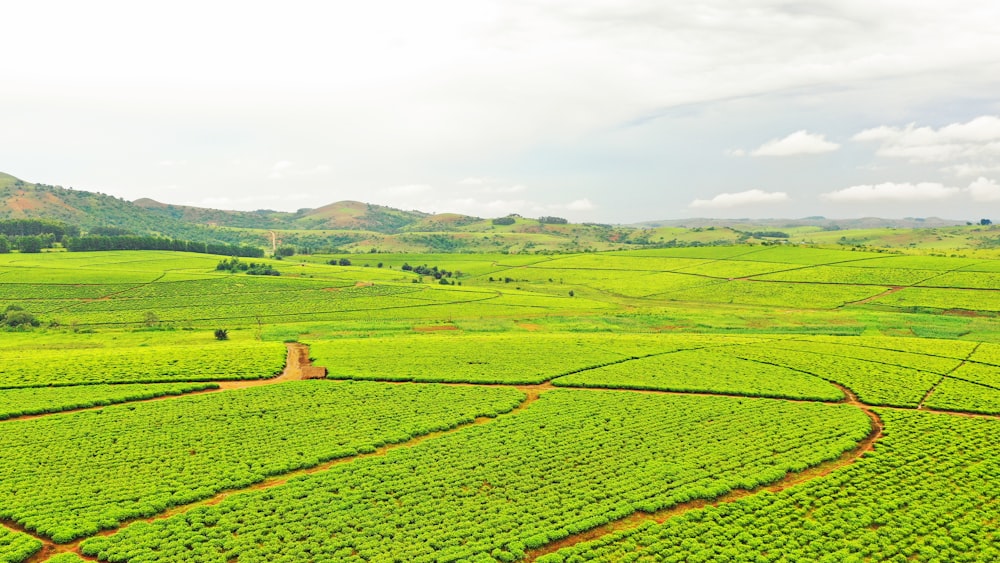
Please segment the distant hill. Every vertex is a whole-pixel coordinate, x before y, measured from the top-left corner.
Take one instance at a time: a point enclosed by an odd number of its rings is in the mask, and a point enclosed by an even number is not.
[[[246,242],[245,235],[236,231],[212,229],[171,216],[153,212],[124,199],[99,193],[70,189],[38,183],[33,184],[4,173],[0,173],[0,219],[47,219],[61,221],[75,225],[86,231],[99,227],[116,227],[138,234],[153,234],[180,239],[213,242],[239,243]]]
[[[105,194],[25,182],[11,175],[0,173],[0,219],[42,219],[62,221],[79,227],[85,233],[99,227],[115,227],[139,235],[152,234],[186,240],[270,247],[274,230],[277,244],[301,253],[368,252],[571,252],[660,247],[742,244],[804,244],[838,247],[870,247],[932,251],[1000,247],[1000,227],[972,225],[938,218],[883,219],[879,218],[839,219],[812,217],[797,219],[717,219],[705,218],[653,221],[626,226],[595,223],[573,224],[559,218],[528,218],[515,215],[491,220],[452,213],[431,214],[345,200],[313,209],[284,212],[270,210],[230,211],[164,203],[145,198],[132,202]]]
[[[850,219],[830,219],[823,217],[807,217],[799,219],[726,219],[704,218],[678,219],[651,221],[637,223],[629,226],[644,228],[671,227],[693,228],[724,227],[745,230],[753,230],[761,228],[789,228],[810,226],[831,229],[865,229],[888,228],[932,228],[965,225],[965,221],[942,219],[937,217],[892,219],[869,217]]]
[[[314,209],[302,209],[293,213],[269,210],[245,211],[230,211],[160,203],[151,199],[145,198],[134,201],[136,205],[159,215],[211,227],[231,227],[261,229],[312,230],[360,230],[390,234],[422,225],[425,219],[435,216],[416,211],[405,211],[388,207],[354,201],[342,201]],[[440,226],[463,224],[477,219],[456,215],[459,219],[441,220]]]

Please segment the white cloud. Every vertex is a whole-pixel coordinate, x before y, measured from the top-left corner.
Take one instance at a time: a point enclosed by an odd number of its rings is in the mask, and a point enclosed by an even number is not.
[[[966,175],[971,171],[993,168],[1000,163],[1000,117],[987,115],[977,117],[965,123],[953,123],[936,129],[911,123],[904,127],[881,126],[864,130],[853,136],[852,140],[862,142],[880,142],[876,152],[878,156],[903,159],[919,163],[950,162],[957,163],[944,170]]]
[[[960,188],[945,186],[939,183],[925,182],[916,184],[908,183],[883,183],[875,185],[858,185],[835,191],[821,194],[821,198],[835,202],[871,202],[880,201],[903,202],[915,202],[947,200],[960,194]]]
[[[269,177],[273,179],[278,179],[282,178],[287,170],[293,166],[293,162],[286,160],[281,160],[272,165],[270,172]]]
[[[573,201],[566,206],[567,210],[578,211],[587,211],[591,210],[596,209],[597,206],[587,198],[584,198]]]
[[[825,135],[809,133],[805,130],[800,130],[780,139],[773,139],[765,143],[756,149],[750,152],[750,156],[788,156],[810,154],[819,154],[836,151],[841,145],[826,140]]]
[[[967,190],[973,200],[978,201],[1000,201],[1000,184],[993,180],[984,177],[980,177],[970,184]]]
[[[941,171],[961,177],[971,177],[991,173],[1000,172],[1000,163],[996,164],[958,164],[942,168]]]
[[[783,192],[768,192],[758,189],[752,189],[746,191],[734,193],[722,193],[717,195],[711,199],[697,199],[690,203],[688,207],[695,208],[728,208],[748,205],[784,202],[790,199],[787,193]]]

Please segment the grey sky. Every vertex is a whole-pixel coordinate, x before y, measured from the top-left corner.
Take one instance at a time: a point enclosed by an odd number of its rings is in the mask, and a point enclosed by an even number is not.
[[[0,170],[23,178],[121,196],[233,209],[297,209],[350,199],[420,210],[495,216],[510,213],[560,215],[571,219],[622,222],[682,217],[932,216],[975,220],[1000,207],[1000,5],[995,2],[831,1],[810,2],[625,0],[361,2],[57,2],[43,0],[5,5],[4,55],[0,56]]]

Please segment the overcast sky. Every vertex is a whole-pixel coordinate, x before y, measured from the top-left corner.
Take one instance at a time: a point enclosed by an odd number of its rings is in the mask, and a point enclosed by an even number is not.
[[[557,215],[580,221],[627,222],[684,217],[923,216],[971,219],[1000,214],[1000,7],[996,0],[939,2],[882,0],[669,2],[657,0],[267,2],[253,1],[35,1],[4,3],[0,75],[0,170],[24,179],[120,196],[219,208],[292,210],[351,199],[409,209],[479,215]]]

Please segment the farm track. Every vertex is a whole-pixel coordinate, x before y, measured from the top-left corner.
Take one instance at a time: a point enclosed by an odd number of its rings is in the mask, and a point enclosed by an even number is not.
[[[827,381],[843,392],[845,399],[833,401],[771,397],[753,397],[730,393],[696,392],[615,388],[565,387],[552,385],[551,379],[537,384],[383,381],[388,384],[439,385],[470,387],[501,387],[518,389],[525,394],[525,400],[511,411],[498,416],[511,416],[527,408],[545,392],[555,389],[598,392],[622,392],[665,395],[720,396],[762,400],[778,400],[800,403],[848,404],[860,409],[871,419],[872,432],[852,449],[842,454],[838,459],[820,464],[799,472],[790,472],[778,481],[752,489],[735,489],[715,499],[690,501],[653,513],[639,511],[622,519],[568,537],[527,552],[526,561],[617,531],[631,529],[648,522],[662,523],[671,518],[693,510],[732,502],[763,492],[777,492],[824,476],[853,463],[867,452],[873,451],[883,432],[883,422],[874,409],[917,410],[929,413],[977,418],[999,419],[999,416],[929,409],[921,405],[918,409],[898,407],[875,407],[862,403],[850,389],[842,385]],[[315,466],[272,477],[248,487],[223,491],[201,501],[173,507],[153,517],[129,520],[112,529],[100,531],[99,536],[111,536],[133,522],[151,522],[168,518],[202,506],[216,505],[231,495],[245,492],[262,490],[282,485],[294,478],[320,472],[364,458],[385,456],[390,450],[409,448],[430,439],[459,431],[470,426],[486,424],[495,419],[480,416],[473,421],[447,430],[426,434],[401,443],[385,445],[370,453],[327,461]],[[319,377],[325,374],[325,369],[311,366],[308,346],[300,343],[286,343],[288,353],[284,370],[277,377],[255,380],[218,381],[219,388],[186,394],[214,393]],[[24,563],[41,563],[60,553],[72,552],[86,560],[97,561],[95,557],[82,556],[80,546],[87,537],[65,544],[57,544],[11,521],[3,520],[0,524],[13,531],[28,535],[42,542],[43,548]],[[46,414],[25,416],[9,420],[22,420],[65,413],[106,408],[99,406]],[[174,399],[185,395],[168,395],[129,403]]]

